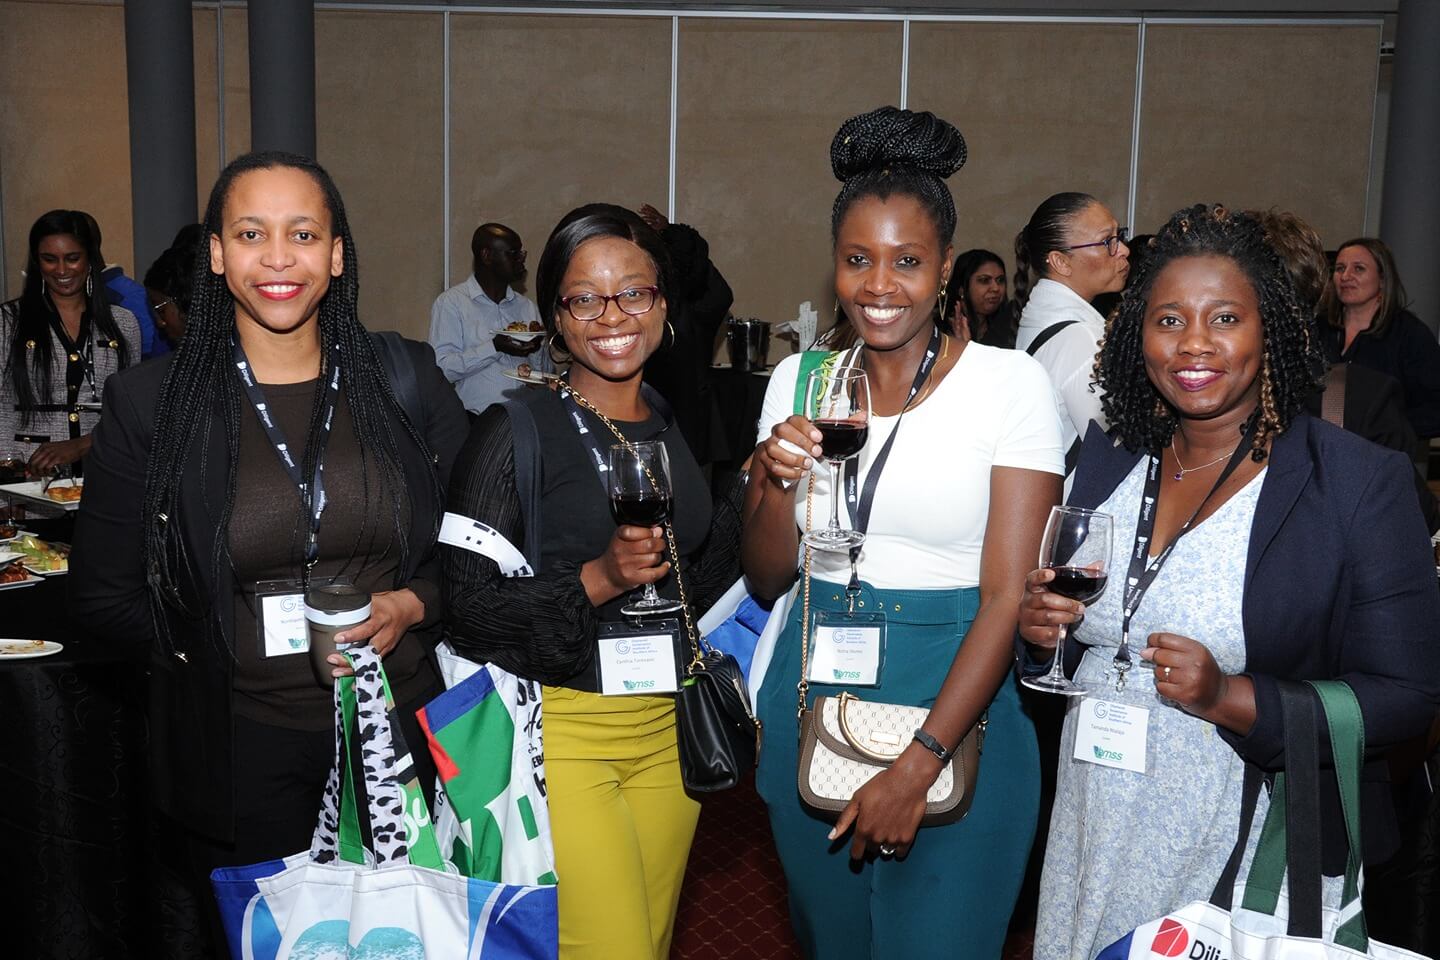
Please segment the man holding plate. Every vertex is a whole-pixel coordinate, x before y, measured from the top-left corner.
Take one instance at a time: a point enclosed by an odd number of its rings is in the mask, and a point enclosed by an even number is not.
[[[442,293],[433,304],[429,338],[441,370],[455,387],[464,406],[472,415],[524,388],[512,376],[517,364],[526,363],[534,373],[553,373],[554,367],[545,345],[539,313],[534,303],[513,288],[526,277],[525,251],[518,233],[500,223],[486,223],[478,227],[472,237],[473,273],[468,279]]]

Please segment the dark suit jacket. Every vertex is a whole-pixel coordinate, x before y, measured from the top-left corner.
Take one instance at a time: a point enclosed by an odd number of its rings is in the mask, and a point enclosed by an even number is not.
[[[226,440],[218,411],[206,452],[210,469],[200,472],[202,438],[187,465],[184,499],[177,518],[198,579],[184,590],[187,606],[219,615],[220,640],[207,639],[206,619],[188,617],[172,605],[165,608],[174,650],[162,650],[155,634],[146,581],[141,507],[156,404],[171,358],[167,356],[128,369],[106,381],[102,418],[93,434],[93,447],[86,460],[86,495],[76,521],[69,587],[71,612],[98,634],[149,648],[150,765],[154,800],[172,817],[201,834],[228,841],[233,835],[231,684],[234,579],[225,567],[216,581],[209,560],[230,466]],[[430,450],[422,452],[396,417],[394,430],[411,496],[410,564],[404,579],[426,605],[425,620],[412,632],[437,630],[441,614],[439,562],[434,539],[444,502],[428,495],[437,474],[443,485],[469,424],[455,392],[439,370],[428,344],[404,341],[419,380],[420,410],[409,412]]]
[[[1284,768],[1283,733],[1277,679],[1340,679],[1352,686],[1361,704],[1370,759],[1365,766],[1362,801],[1366,860],[1386,860],[1398,844],[1386,768],[1378,750],[1426,731],[1440,701],[1440,601],[1430,544],[1415,496],[1409,459],[1303,414],[1273,444],[1248,543],[1242,611],[1247,655],[1246,672],[1255,686],[1256,722],[1247,736],[1218,732],[1245,759],[1271,772]],[[1143,454],[1127,452],[1092,422],[1082,450],[1068,503],[1094,509],[1112,493]],[[1344,836],[1332,774],[1322,776],[1325,869],[1331,874],[1344,869]],[[1328,740],[1322,736],[1322,763],[1329,763]],[[1116,557],[1124,557],[1130,544],[1116,545]]]

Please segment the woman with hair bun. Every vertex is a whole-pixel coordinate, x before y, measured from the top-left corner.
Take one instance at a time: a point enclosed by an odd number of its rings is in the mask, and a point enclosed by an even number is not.
[[[1347,681],[1360,701],[1369,760],[1361,775],[1364,854],[1379,863],[1391,856],[1398,842],[1383,749],[1427,730],[1440,696],[1440,649],[1434,641],[1440,610],[1428,543],[1405,458],[1301,412],[1324,375],[1319,345],[1287,271],[1255,216],[1199,205],[1175,213],[1150,244],[1145,260],[1109,321],[1096,368],[1110,431],[1091,425],[1068,502],[1114,517],[1113,571],[1104,593],[1087,608],[1050,590],[1054,570],[1032,570],[1019,620],[1027,674],[1049,665],[1062,623],[1085,648],[1074,677],[1096,700],[1075,698],[1066,719],[1054,809],[1046,851],[1035,945],[1036,960],[1088,960],[1132,929],[1211,893],[1237,841],[1245,767],[1282,772],[1287,764],[1278,680],[1333,679]],[[1092,760],[1074,746],[1102,706],[1110,717],[1125,716],[1146,747]],[[1328,903],[1337,906],[1347,850],[1338,806],[1321,814],[1322,859]],[[1321,771],[1320,796],[1334,797],[1333,772]],[[1254,822],[1262,822],[1269,802],[1262,791]],[[1251,833],[1242,878],[1260,835]]]
[[[857,335],[855,351],[835,360],[865,369],[872,404],[868,443],[854,462],[867,538],[855,557],[859,609],[885,616],[884,669],[874,687],[848,687],[811,681],[805,703],[851,690],[868,701],[930,708],[927,720],[893,765],[864,784],[835,822],[805,806],[797,792],[797,682],[800,678],[804,603],[794,601],[756,700],[766,732],[756,783],[768,811],[788,886],[792,925],[808,958],[998,957],[1033,838],[1040,789],[1034,728],[1020,707],[1009,650],[1024,571],[1032,567],[1049,509],[1060,498],[1060,422],[1044,370],[1025,354],[954,339],[938,302],[948,279],[957,212],[944,180],[963,165],[966,145],[956,128],[932,115],[885,107],[847,120],[833,139],[830,161],[842,187],[832,210],[836,297]],[[778,598],[808,574],[811,612],[844,612],[852,567],[847,554],[815,552],[802,570],[795,562],[812,482],[814,516],[826,516],[835,491],[825,473],[815,473],[822,434],[793,408],[801,357],[783,360],[767,390],[747,496],[742,565],[755,591]],[[960,822],[920,829],[928,791],[964,734],[988,715],[981,769],[969,814]]]
[[[1064,192],[1051,196],[1039,205],[1015,241],[1016,267],[1013,292],[1022,312],[1015,345],[1041,361],[1061,399],[1067,476],[1073,471],[1079,443],[1092,420],[1104,424],[1099,393],[1092,386],[1096,351],[1104,330],[1104,319],[1091,304],[1096,297],[1123,289],[1129,269],[1128,233],[1104,204],[1086,193]]]

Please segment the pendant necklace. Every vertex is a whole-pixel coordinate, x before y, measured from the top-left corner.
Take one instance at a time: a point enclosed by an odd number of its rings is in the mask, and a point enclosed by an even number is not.
[[[1234,451],[1228,452],[1205,464],[1190,468],[1184,468],[1179,459],[1177,451],[1172,441],[1170,449],[1178,468],[1172,477],[1175,481],[1182,481],[1186,473],[1194,472],[1208,468],[1228,459]]]

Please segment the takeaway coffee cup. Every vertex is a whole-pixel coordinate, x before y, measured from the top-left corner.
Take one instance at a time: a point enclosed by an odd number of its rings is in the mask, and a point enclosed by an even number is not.
[[[349,648],[352,644],[336,644],[335,635],[366,620],[371,616],[371,595],[351,585],[312,586],[305,596],[305,614],[308,625],[310,662],[317,681],[323,686],[333,686],[332,665],[326,661],[329,655]]]

